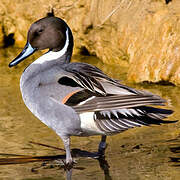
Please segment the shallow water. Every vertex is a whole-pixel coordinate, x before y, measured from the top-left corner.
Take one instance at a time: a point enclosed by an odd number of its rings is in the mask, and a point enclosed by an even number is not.
[[[81,157],[75,158],[77,163],[72,171],[72,179],[102,179],[135,180],[157,180],[176,180],[180,179],[180,162],[172,162],[179,160],[180,156],[180,122],[172,124],[168,124],[159,126],[135,128],[118,135],[107,138],[108,146],[106,152],[106,161],[102,162],[101,166],[104,166],[104,170],[100,166],[98,160],[85,157]],[[57,149],[37,145],[29,142],[32,141],[58,147],[63,149],[63,145],[59,137],[51,130],[34,117],[31,113],[25,106],[21,98],[19,87],[19,79],[24,67],[30,63],[32,59],[40,55],[34,56],[25,62],[14,68],[8,68],[8,64],[18,53],[20,49],[6,49],[0,51],[0,97],[1,101],[0,106],[0,158],[18,157],[14,155],[44,156],[65,154]],[[32,171],[32,169],[41,166],[42,162],[34,162],[32,163],[5,165],[1,165],[0,170],[0,179],[9,179],[28,180],[32,179],[41,180],[45,180],[66,179],[66,172],[62,169],[45,166]],[[133,84],[127,84],[133,87],[150,91],[161,96],[167,100],[167,108],[173,109],[175,112],[169,119],[175,120],[180,118],[180,88],[168,85],[154,85],[145,83],[137,85]],[[95,57],[86,57],[74,56],[72,61],[78,61],[87,62],[97,66],[110,76],[117,79],[121,79],[124,84],[126,81],[126,68],[116,65],[112,66],[104,64]],[[91,152],[96,152],[100,137],[73,137],[71,148],[77,148]]]

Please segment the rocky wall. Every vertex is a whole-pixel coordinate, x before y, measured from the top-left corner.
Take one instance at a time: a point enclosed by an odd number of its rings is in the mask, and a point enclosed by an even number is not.
[[[5,48],[8,44],[5,45],[4,37],[12,37],[15,41],[14,47],[23,47],[25,43],[27,31],[31,23],[36,20],[45,16],[53,7],[55,15],[66,20],[73,32],[75,40],[75,49],[74,53],[85,51],[100,58],[103,62],[111,64],[119,64],[123,67],[128,67],[127,77],[129,81],[136,82],[141,82],[145,81],[152,82],[165,82],[172,83],[176,85],[180,85],[180,0],[173,0],[167,4],[164,0],[79,0],[16,0],[12,1],[8,0],[1,0],[0,5],[0,46]]]

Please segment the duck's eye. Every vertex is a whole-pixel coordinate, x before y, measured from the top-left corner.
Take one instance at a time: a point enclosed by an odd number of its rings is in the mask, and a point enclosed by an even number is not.
[[[43,29],[39,29],[38,32],[38,33],[42,33],[43,31]]]
[[[43,31],[43,29],[38,29],[40,30],[37,30],[33,33],[35,37],[40,35]]]

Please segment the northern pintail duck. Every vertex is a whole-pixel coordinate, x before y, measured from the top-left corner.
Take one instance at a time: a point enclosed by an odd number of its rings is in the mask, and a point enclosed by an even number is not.
[[[33,114],[49,127],[53,129],[61,138],[64,144],[66,152],[66,164],[72,164],[72,158],[70,150],[70,136],[85,136],[100,135],[102,136],[98,152],[103,154],[106,146],[106,135],[111,135],[119,133],[134,127],[145,126],[152,124],[161,124],[169,121],[162,120],[172,113],[171,110],[156,108],[149,105],[162,105],[166,102],[160,97],[151,93],[137,90],[124,85],[109,77],[96,67],[86,63],[70,63],[73,49],[73,38],[71,30],[63,20],[57,17],[45,17],[32,24],[28,32],[27,42],[22,52],[8,65],[11,67],[16,65],[38,50],[49,49],[49,51],[37,59],[24,70],[20,80],[20,87],[23,99],[25,104]]]

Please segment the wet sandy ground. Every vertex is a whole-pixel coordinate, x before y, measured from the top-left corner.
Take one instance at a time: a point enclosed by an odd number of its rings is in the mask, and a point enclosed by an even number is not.
[[[173,124],[168,124],[159,126],[135,128],[118,135],[107,138],[108,146],[106,152],[106,161],[102,162],[101,166],[104,166],[104,171],[97,160],[85,157],[79,157],[75,158],[77,162],[72,172],[72,179],[94,179],[141,180],[176,180],[180,179],[180,122]],[[7,64],[17,55],[18,49],[7,49],[0,52],[0,97],[1,101],[0,106],[0,158],[15,158],[20,157],[14,155],[39,156],[52,156],[65,154],[59,150],[30,143],[32,141],[53,146],[63,149],[63,145],[59,137],[51,130],[34,117],[31,113],[25,106],[21,98],[19,87],[19,79],[24,67],[30,63],[31,59],[21,64],[17,67],[9,69]],[[43,162],[34,162],[32,163],[5,165],[0,165],[0,180],[28,180],[32,179],[41,180],[47,180],[66,179],[66,172],[58,167],[46,166],[39,168]],[[180,88],[169,85],[161,85],[143,84],[140,85],[128,84],[136,88],[148,90],[161,96],[167,100],[167,108],[172,108],[175,112],[169,119],[175,120],[180,118]],[[116,65],[112,66],[105,65],[97,59],[93,57],[84,58],[80,57],[73,57],[74,61],[81,61],[88,62],[97,66],[111,76],[117,79],[122,79],[125,83],[125,69]],[[90,152],[96,152],[100,137],[88,137],[86,138],[72,137],[72,148],[76,148]],[[8,159],[4,159],[6,163]]]

